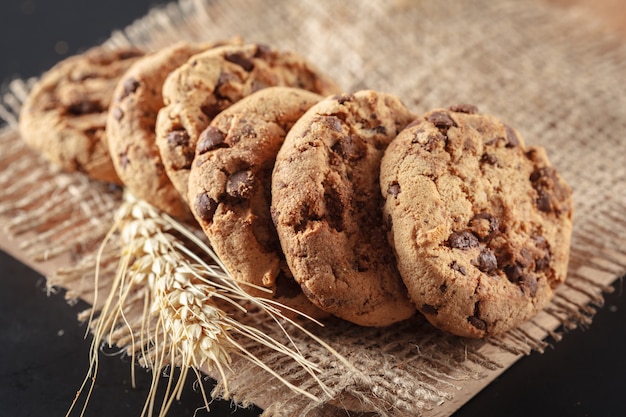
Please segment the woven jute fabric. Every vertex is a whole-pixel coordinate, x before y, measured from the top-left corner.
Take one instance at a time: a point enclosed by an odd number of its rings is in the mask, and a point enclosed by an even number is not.
[[[546,147],[551,160],[574,189],[575,216],[569,275],[551,305],[528,323],[506,334],[481,341],[457,338],[435,330],[420,316],[387,328],[365,328],[338,321],[309,328],[354,364],[359,373],[348,369],[325,349],[294,331],[293,340],[320,369],[320,379],[333,390],[333,397],[320,402],[297,395],[266,372],[244,360],[235,360],[228,374],[229,391],[237,401],[262,405],[265,416],[389,415],[448,415],[467,395],[463,389],[506,368],[514,358],[542,348],[562,337],[556,328],[590,324],[595,309],[602,304],[602,292],[626,271],[626,60],[626,45],[582,13],[554,8],[535,0],[453,0],[321,1],[183,0],[154,10],[127,28],[113,33],[107,44],[113,47],[132,43],[152,51],[180,40],[218,40],[235,36],[299,52],[337,80],[346,92],[366,88],[395,94],[417,113],[458,103],[474,103],[481,111],[494,114],[519,131],[527,143]],[[17,114],[33,80],[14,80],[4,92],[0,115],[7,123],[0,135],[0,214],[10,219],[5,227],[22,242],[22,248],[33,263],[65,255],[68,265],[49,274],[50,283],[68,288],[68,297],[92,299],[95,250],[112,223],[112,214],[121,201],[121,193],[77,175],[64,174],[47,165],[21,143],[16,127]],[[290,360],[249,340],[241,343],[295,384],[320,395],[318,386]],[[264,316],[246,314],[239,319],[281,339],[285,336]],[[98,286],[106,292],[108,268],[101,271]],[[129,306],[128,323],[141,325],[141,317],[132,317],[133,306]],[[116,341],[123,347],[129,343],[122,334]],[[102,254],[104,259],[115,258],[115,250]],[[214,393],[218,396],[223,386],[218,384]]]

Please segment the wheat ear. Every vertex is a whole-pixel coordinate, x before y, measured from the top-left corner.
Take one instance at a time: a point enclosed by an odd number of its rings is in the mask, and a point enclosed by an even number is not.
[[[158,412],[158,416],[165,416],[173,401],[180,398],[189,370],[195,373],[207,408],[210,401],[202,386],[199,369],[206,368],[218,373],[224,387],[224,397],[229,397],[227,374],[233,355],[238,355],[265,370],[290,389],[317,402],[332,398],[335,393],[319,379],[319,368],[299,350],[289,333],[286,326],[301,332],[325,348],[357,376],[361,374],[342,356],[324,341],[292,319],[284,316],[281,311],[288,308],[268,299],[250,296],[233,280],[210,247],[190,229],[146,203],[127,193],[116,215],[114,225],[102,245],[112,244],[117,238],[121,249],[121,255],[108,297],[97,317],[90,317],[94,337],[90,353],[90,368],[70,409],[74,408],[83,390],[89,385],[87,396],[83,409],[83,414],[94,385],[98,367],[99,348],[102,344],[127,346],[127,352],[153,371],[153,378],[142,416],[153,416],[156,408],[156,393],[161,371],[167,367],[180,366],[179,378],[169,378],[164,399]],[[321,397],[298,387],[246,349],[240,341],[241,337],[248,338],[293,360],[316,382],[322,393]],[[262,314],[268,314],[288,342],[283,344],[265,332],[240,322],[224,310],[236,309],[246,314],[246,305],[254,306]]]

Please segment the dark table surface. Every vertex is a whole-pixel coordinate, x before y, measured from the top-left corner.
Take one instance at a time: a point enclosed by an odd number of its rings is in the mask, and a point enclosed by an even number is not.
[[[458,411],[454,417],[485,416],[626,416],[626,301],[622,280],[617,280],[614,293],[606,295],[606,302],[589,328],[565,332],[564,338],[542,354],[534,353],[520,360]],[[46,295],[44,277],[0,251],[0,416],[64,416],[87,370],[89,338],[85,339],[85,328],[77,322],[76,315],[85,305],[68,306],[61,293]],[[150,0],[3,0],[0,9],[0,84],[13,78],[38,75],[61,59],[106,39],[113,29],[124,27],[147,12],[150,7],[160,3]],[[140,416],[149,386],[150,374],[139,369],[137,388],[130,385],[129,359],[113,352],[102,357],[96,385],[86,416]],[[203,405],[201,395],[189,383],[180,402],[176,402],[169,416],[191,416]],[[243,410],[224,400],[211,403],[211,412],[200,411],[195,415],[230,415],[239,417],[259,415],[260,410],[255,408]],[[206,386],[210,389],[213,382],[207,381]]]

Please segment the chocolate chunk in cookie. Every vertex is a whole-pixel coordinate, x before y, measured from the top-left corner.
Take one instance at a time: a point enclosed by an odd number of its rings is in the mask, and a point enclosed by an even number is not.
[[[431,111],[400,133],[387,149],[381,163],[380,185],[382,190],[396,189],[402,192],[385,193],[384,215],[390,217],[389,239],[395,249],[399,269],[412,299],[429,321],[438,328],[461,336],[484,337],[506,331],[523,323],[551,301],[556,287],[566,278],[572,223],[572,191],[550,164],[543,148],[526,146],[518,133],[493,116],[478,113],[475,107],[465,105]],[[441,136],[446,140],[432,140]]]

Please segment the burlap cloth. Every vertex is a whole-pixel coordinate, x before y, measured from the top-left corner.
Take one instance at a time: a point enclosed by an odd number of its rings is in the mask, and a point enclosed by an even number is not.
[[[181,39],[221,39],[237,35],[299,52],[334,77],[346,91],[368,88],[395,94],[417,112],[461,102],[473,103],[519,129],[528,143],[543,145],[575,193],[575,224],[568,280],[549,307],[524,326],[499,337],[481,341],[461,339],[438,332],[419,317],[388,328],[377,329],[363,328],[337,321],[313,330],[363,372],[352,373],[314,342],[295,336],[295,340],[321,369],[320,378],[335,392],[332,399],[319,403],[293,393],[263,371],[245,361],[235,361],[229,374],[230,389],[236,401],[260,404],[267,416],[348,415],[344,407],[382,416],[421,415],[449,415],[520,356],[560,340],[559,326],[589,325],[596,307],[602,306],[602,293],[626,271],[626,45],[602,31],[595,22],[575,11],[565,12],[534,0],[342,1],[183,1],[150,11],[144,18],[109,38],[109,45],[134,44],[153,50]],[[23,146],[15,129],[16,115],[32,80],[15,80],[4,93],[0,114],[7,123],[0,134],[0,210],[11,237],[2,237],[3,248],[48,275],[51,284],[68,288],[68,298],[91,299],[94,250],[110,226],[112,215],[120,201],[120,193],[76,175],[59,173]],[[314,392],[317,388],[290,361],[252,344],[249,348],[283,374]],[[249,315],[241,318],[271,334],[278,331],[262,318]],[[99,282],[102,290],[107,287],[106,277]]]

